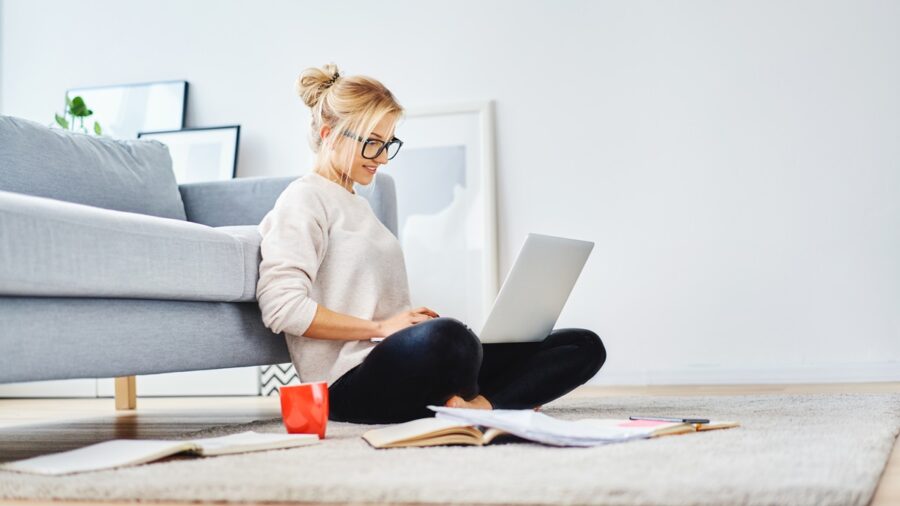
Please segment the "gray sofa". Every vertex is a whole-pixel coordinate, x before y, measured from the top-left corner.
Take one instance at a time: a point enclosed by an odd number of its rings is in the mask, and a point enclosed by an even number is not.
[[[257,225],[294,177],[258,177],[177,185],[166,145],[154,140],[118,140],[55,129],[21,118],[0,115],[0,383],[75,378],[127,377],[142,374],[273,364],[291,362],[283,337],[264,327],[255,297],[260,255]],[[375,183],[355,189],[369,201],[380,220],[397,236],[396,196],[393,179],[381,172]]]

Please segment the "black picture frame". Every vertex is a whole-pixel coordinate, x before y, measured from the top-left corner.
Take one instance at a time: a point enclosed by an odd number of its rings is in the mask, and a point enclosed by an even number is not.
[[[117,84],[82,86],[67,88],[66,94],[70,99],[80,95],[85,99],[86,106],[95,113],[86,120],[92,125],[95,120],[99,122],[104,135],[121,138],[136,138],[137,132],[142,131],[177,129],[184,129],[186,121],[189,85],[188,80],[163,80],[153,81]],[[173,85],[173,96],[181,103],[177,105],[177,117],[170,122],[166,121],[162,124],[148,124],[146,117],[137,117],[139,110],[125,115],[125,123],[120,125],[111,123],[111,117],[122,118],[119,108],[123,105],[112,104],[112,98],[103,96],[109,94],[103,92],[114,92],[117,88],[124,94],[133,94],[141,89],[148,87]],[[143,110],[158,109],[161,105],[148,103]],[[67,111],[67,105],[64,96],[63,110]]]

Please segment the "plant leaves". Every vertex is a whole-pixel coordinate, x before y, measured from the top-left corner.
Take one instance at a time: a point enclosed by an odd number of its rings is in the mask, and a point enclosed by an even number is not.
[[[87,108],[81,96],[77,96],[72,100],[72,104],[70,108],[70,111],[73,116],[82,117],[86,116],[90,114],[90,112]]]
[[[94,121],[94,132],[98,135],[102,135],[101,127],[97,121]]]
[[[69,124],[68,121],[57,113],[55,113],[55,119],[57,124],[59,124],[62,128],[67,129],[69,128]]]

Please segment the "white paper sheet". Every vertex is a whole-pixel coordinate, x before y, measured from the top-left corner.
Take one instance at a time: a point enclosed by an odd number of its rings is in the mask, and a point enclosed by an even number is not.
[[[428,408],[436,412],[436,417],[462,421],[475,425],[498,428],[529,440],[557,446],[593,446],[650,437],[655,428],[633,427],[619,427],[615,425],[623,420],[601,419],[586,419],[575,421],[560,420],[529,409],[517,410],[495,409],[491,410],[463,408],[455,408],[429,405]]]

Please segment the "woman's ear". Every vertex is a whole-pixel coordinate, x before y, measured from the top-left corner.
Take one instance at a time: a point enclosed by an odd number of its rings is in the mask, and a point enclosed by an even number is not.
[[[331,132],[331,128],[328,124],[324,125],[320,128],[320,138],[324,141],[330,133]]]

